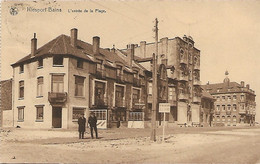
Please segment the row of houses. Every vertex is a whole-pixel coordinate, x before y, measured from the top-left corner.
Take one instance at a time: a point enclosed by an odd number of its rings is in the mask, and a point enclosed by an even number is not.
[[[167,126],[172,126],[176,125],[181,126],[188,125],[201,126],[216,125],[220,123],[217,114],[215,112],[217,99],[209,88],[209,84],[205,86],[201,86],[200,77],[200,50],[194,47],[194,42],[191,37],[185,36],[182,38],[176,37],[172,39],[162,38],[158,44],[159,49],[158,62],[158,88],[152,87],[152,55],[155,50],[155,43],[147,43],[143,41],[139,44],[129,44],[126,49],[117,49],[114,47],[110,49],[105,49],[100,47],[100,37],[94,36],[92,44],[87,43],[78,39],[78,30],[74,28],[71,32],[70,36],[61,35],[47,43],[41,47],[37,49],[37,39],[35,34],[31,41],[31,53],[12,65],[13,69],[13,77],[9,82],[12,91],[7,94],[12,103],[3,110],[3,122],[8,122],[14,126],[37,128],[63,128],[67,129],[77,127],[77,119],[80,114],[84,114],[87,118],[90,112],[94,112],[98,120],[98,128],[105,128],[117,127],[140,128],[150,127],[151,123],[152,97],[152,89],[158,89],[158,103],[170,103],[170,113],[166,115]],[[156,115],[157,125],[161,125],[162,117],[157,108]],[[252,90],[249,94],[245,94],[245,99],[250,95],[250,100],[254,101],[255,95]],[[240,123],[241,119],[237,116],[242,112],[237,112],[235,125]],[[252,112],[250,118],[248,117],[242,120],[251,119],[250,124],[256,114]],[[255,111],[255,104],[251,103],[252,111]],[[249,93],[247,89],[242,92]]]

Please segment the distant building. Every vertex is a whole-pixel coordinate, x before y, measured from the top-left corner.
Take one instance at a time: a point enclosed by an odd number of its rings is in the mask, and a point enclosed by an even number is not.
[[[256,112],[255,92],[251,89],[248,83],[245,87],[245,85],[243,81],[239,84],[235,82],[230,82],[230,79],[228,77],[228,73],[226,70],[226,77],[223,82],[224,83],[210,84],[204,85],[202,86],[204,90],[205,90],[213,96],[216,100],[214,104],[215,108],[214,113],[212,120],[213,120],[213,124],[217,126],[231,126],[244,125],[248,124],[249,125],[254,124]]]

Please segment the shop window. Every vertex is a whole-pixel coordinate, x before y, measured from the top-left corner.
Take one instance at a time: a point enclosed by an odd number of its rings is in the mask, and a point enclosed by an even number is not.
[[[85,108],[80,108],[74,107],[76,108],[73,108],[72,118],[73,120],[77,120],[81,115],[85,113]]]

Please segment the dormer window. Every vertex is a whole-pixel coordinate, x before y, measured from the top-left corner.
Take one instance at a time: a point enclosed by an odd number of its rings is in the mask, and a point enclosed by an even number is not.
[[[96,64],[97,68],[97,71],[101,72],[103,68],[102,64],[103,66],[103,60],[97,59],[96,60],[97,66]]]
[[[81,68],[82,70],[83,66],[83,60],[79,59],[77,59],[77,68]]]
[[[122,66],[118,65],[117,66],[117,76],[122,76]]]
[[[43,66],[43,60],[44,59],[40,58],[38,60],[38,68],[42,68]]]
[[[136,71],[133,71],[134,78],[138,79],[138,71],[134,70]]]
[[[53,66],[63,66],[63,56],[54,56],[53,59]]]
[[[24,65],[22,63],[20,66],[20,71],[18,72],[23,73],[24,71]]]

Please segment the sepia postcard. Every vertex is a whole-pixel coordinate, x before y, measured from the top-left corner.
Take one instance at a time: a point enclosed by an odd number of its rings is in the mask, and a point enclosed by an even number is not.
[[[0,115],[0,163],[7,163],[251,163],[260,163],[260,110],[259,106],[260,80],[259,72],[260,68],[260,1],[204,0],[187,1],[175,0],[137,0],[65,0],[19,0],[1,0],[1,28]]]

